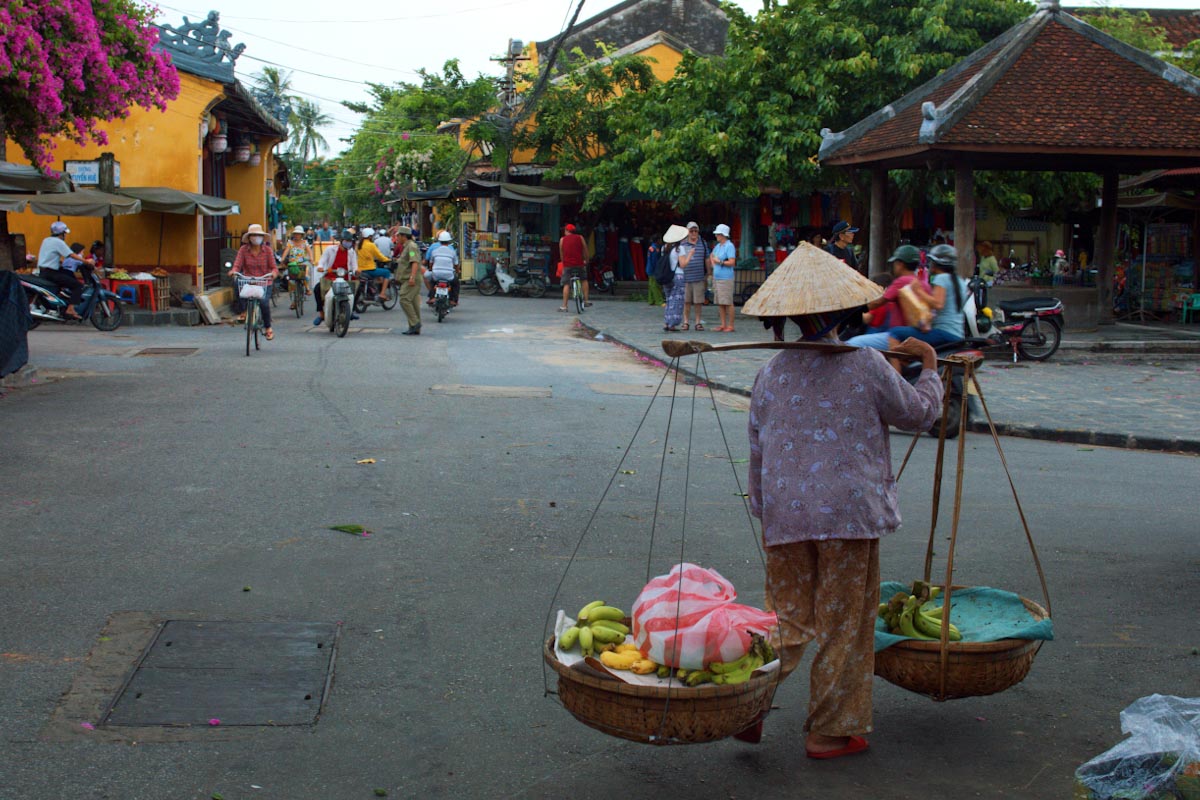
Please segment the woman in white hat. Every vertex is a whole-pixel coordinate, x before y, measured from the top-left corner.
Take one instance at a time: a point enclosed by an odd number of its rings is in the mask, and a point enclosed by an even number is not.
[[[864,751],[872,728],[873,634],[879,599],[879,540],[901,524],[890,450],[888,425],[907,430],[929,430],[940,413],[943,392],[932,347],[910,338],[893,348],[920,360],[924,368],[914,387],[904,380],[879,351],[861,349],[845,352],[811,349],[784,349],[758,372],[752,394],[748,429],[750,444],[749,497],[752,513],[761,519],[767,557],[766,602],[779,616],[783,676],[798,668],[805,645],[814,640],[818,649],[811,667],[806,749],[809,758],[828,759]],[[744,315],[791,318],[810,342],[837,342],[836,326],[883,293],[880,288],[830,254],[804,242],[776,270],[743,308]],[[743,740],[758,741],[762,721],[737,736]]]
[[[276,257],[269,237],[260,225],[256,223],[250,225],[241,238],[242,244],[236,256],[230,275],[235,276],[240,275],[257,278],[269,276],[274,279],[278,277]],[[273,286],[267,284],[262,298],[259,301],[265,336],[271,341],[274,337],[270,313],[270,297]]]
[[[666,292],[666,307],[664,313],[664,331],[676,332],[683,321],[685,300],[684,264],[679,264],[674,252],[678,246],[688,235],[688,229],[678,225],[671,225],[663,237],[664,246],[660,259],[667,258],[672,268],[674,278],[669,287],[663,287]]]

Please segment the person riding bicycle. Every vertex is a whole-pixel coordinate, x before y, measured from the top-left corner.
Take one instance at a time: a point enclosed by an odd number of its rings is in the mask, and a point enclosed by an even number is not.
[[[586,240],[577,232],[575,224],[566,224],[563,235],[560,239],[559,248],[563,268],[561,280],[563,292],[563,301],[558,310],[566,313],[568,305],[570,286],[573,278],[579,278],[581,282],[585,308],[592,305],[589,299],[589,286],[585,272],[585,265],[589,256]]]
[[[333,280],[337,277],[336,271],[341,269],[346,271],[345,279],[352,282],[357,282],[358,261],[354,248],[355,236],[348,229],[342,231],[339,236],[339,246],[335,248],[326,248],[317,264],[315,275],[318,282],[314,287],[314,291],[318,313],[313,322],[313,326],[321,326],[325,320],[327,299],[332,306],[332,295],[331,291]],[[358,315],[352,315],[353,320]]]
[[[366,227],[362,229],[356,249],[357,261],[359,265],[359,275],[362,280],[357,291],[365,293],[369,280],[381,279],[382,283],[379,292],[379,297],[385,297],[392,278],[392,273],[386,266],[390,261],[390,257],[386,257],[380,251],[374,241],[375,231],[372,227]]]
[[[434,289],[437,282],[444,281],[450,285],[450,301],[452,307],[458,305],[459,287],[458,269],[461,264],[456,250],[451,243],[453,238],[448,231],[443,231],[439,234],[437,248],[431,248],[427,257],[430,265],[430,271],[427,276],[429,280],[428,288],[429,294],[428,304],[432,305],[434,301]]]
[[[270,313],[270,299],[273,282],[279,275],[273,247],[261,225],[256,223],[250,225],[242,237],[242,243],[230,272],[230,277],[262,278],[271,277],[272,283],[263,287],[263,295],[258,301],[266,339],[271,341],[274,337]]]
[[[69,319],[81,319],[76,307],[82,302],[82,286],[76,277],[75,272],[65,261],[73,256],[73,250],[65,243],[65,235],[70,232],[66,224],[60,221],[54,221],[50,227],[50,234],[40,245],[37,262],[39,276],[57,285],[60,294],[67,296],[69,304],[65,312]]]
[[[306,239],[306,232],[303,226],[298,225],[292,231],[289,241],[284,249],[283,261],[287,268],[287,273],[290,280],[307,284],[307,274],[313,263],[312,249]],[[294,302],[288,308],[295,308]],[[305,286],[305,294],[307,294],[307,286]]]

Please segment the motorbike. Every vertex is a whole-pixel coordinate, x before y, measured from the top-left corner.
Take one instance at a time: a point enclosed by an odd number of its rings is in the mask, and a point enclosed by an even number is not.
[[[1064,308],[1060,299],[1055,297],[1033,296],[998,303],[996,312],[986,306],[986,286],[978,275],[968,283],[969,290],[964,309],[967,338],[966,344],[983,349],[1003,347],[1011,350],[1013,363],[1020,358],[1037,361],[1046,361],[1059,349],[1065,323]]]
[[[368,307],[377,304],[384,310],[392,310],[398,302],[398,292],[395,282],[390,282],[386,293],[380,292],[381,278],[371,278],[364,280],[360,280],[358,289],[354,302],[355,311],[360,314],[365,312]]]
[[[613,271],[610,266],[601,264],[599,258],[593,258],[589,268],[589,275],[593,288],[600,292],[606,292],[615,296],[615,280]]]
[[[502,261],[498,261],[488,271],[487,275],[477,281],[476,286],[480,293],[486,296],[491,296],[501,292],[505,294],[524,294],[530,297],[537,298],[544,296],[547,290],[546,278],[539,272],[532,272],[526,268],[517,267],[515,275],[509,273],[506,264]]]
[[[351,284],[346,278],[346,269],[337,269],[329,294],[333,298],[327,307],[326,320],[330,331],[335,333],[338,338],[343,338],[348,331],[352,310],[354,290]]]
[[[89,320],[97,330],[108,332],[115,330],[121,325],[123,319],[122,298],[103,287],[95,272],[89,272],[86,278],[81,300],[76,309],[82,319],[75,320],[67,316],[68,300],[61,296],[57,285],[39,276],[28,274],[20,274],[19,279],[28,301],[31,320],[30,329],[35,328],[44,321],[68,323]]]
[[[945,413],[946,432],[947,438],[954,438],[958,436],[962,409],[962,398],[965,391],[965,370],[960,366],[954,366],[952,370],[949,393],[950,401]],[[939,346],[934,348],[940,358],[954,355],[973,356],[982,356],[981,352],[965,343],[959,342]],[[901,371],[901,376],[911,384],[915,384],[923,369],[920,362],[914,361],[904,366]],[[971,396],[968,400],[968,423],[973,413],[981,413],[976,407],[978,400]],[[927,433],[936,439],[939,435],[942,420],[938,420]],[[981,363],[976,365],[976,372],[982,367]]]
[[[450,282],[443,280],[438,280],[435,284],[434,309],[438,322],[441,323],[450,312],[451,308],[450,291]]]

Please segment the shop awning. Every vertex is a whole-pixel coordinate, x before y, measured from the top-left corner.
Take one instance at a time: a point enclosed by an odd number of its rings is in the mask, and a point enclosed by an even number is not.
[[[94,190],[79,190],[72,192],[37,194],[0,194],[0,211],[21,212],[29,208],[36,214],[58,216],[102,217],[110,215],[120,215],[135,214],[141,210],[141,201],[135,198],[101,192]]]
[[[525,202],[558,205],[577,197],[581,192],[573,190],[533,186],[503,182],[494,182],[471,179],[467,182],[473,186],[489,189],[497,189],[501,198]]]
[[[191,215],[198,213],[208,216],[226,216],[240,213],[239,206],[236,201],[218,197],[184,191],[167,187],[121,187],[116,194],[138,199],[142,202],[141,210],[165,213]]]
[[[53,178],[46,175],[33,166],[0,161],[0,192],[16,192],[20,193],[35,192],[69,192],[71,187],[69,176],[64,173],[57,178]]]
[[[1200,210],[1200,203],[1191,198],[1171,193],[1164,192],[1147,195],[1123,196],[1118,197],[1118,208],[1175,208],[1189,210]]]

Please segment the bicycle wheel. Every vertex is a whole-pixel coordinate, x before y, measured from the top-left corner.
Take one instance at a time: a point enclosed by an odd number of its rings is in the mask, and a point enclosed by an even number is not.
[[[245,323],[246,337],[246,357],[250,355],[252,341],[256,317],[258,309],[257,302],[251,301],[247,306]]]
[[[350,301],[346,300],[340,300],[336,303],[335,314],[335,335],[339,338],[344,338],[348,331],[350,320]]]
[[[294,311],[297,318],[302,318],[304,311],[304,302],[305,294],[303,281],[295,280],[292,291],[292,299]]]
[[[577,314],[582,314],[584,308],[581,281],[577,278],[572,281],[572,294],[574,298]]]

